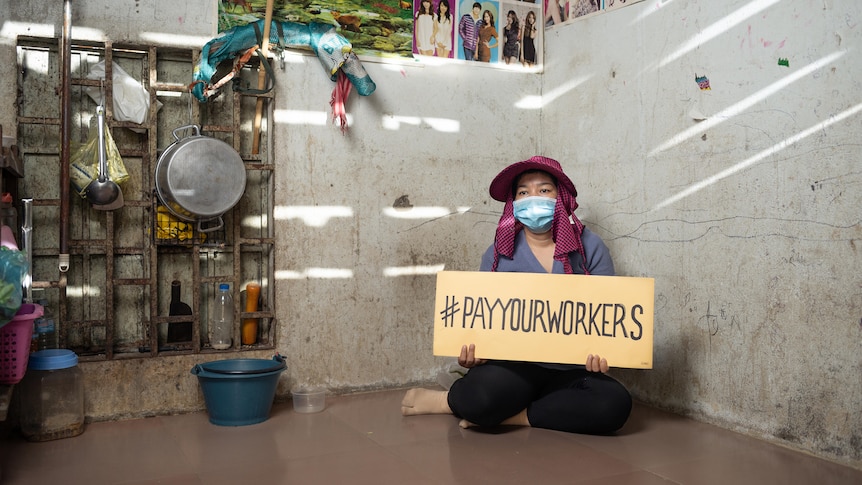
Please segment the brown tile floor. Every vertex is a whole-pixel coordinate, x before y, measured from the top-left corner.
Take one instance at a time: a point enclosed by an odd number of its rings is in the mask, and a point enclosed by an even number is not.
[[[319,414],[296,414],[289,403],[275,404],[268,422],[242,427],[221,427],[210,424],[205,413],[90,424],[79,437],[41,443],[28,443],[7,429],[0,438],[0,482],[5,485],[28,484],[312,484],[593,484],[597,485],[650,484],[862,484],[862,472],[711,426],[637,405],[629,422],[616,437],[584,436],[538,429],[512,428],[481,431],[460,429],[452,416],[400,416],[399,405],[404,391],[387,391],[327,398],[327,408]]]

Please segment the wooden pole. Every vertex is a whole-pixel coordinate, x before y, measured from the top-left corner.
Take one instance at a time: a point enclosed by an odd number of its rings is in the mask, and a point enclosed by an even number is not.
[[[258,97],[256,101],[256,105],[255,116],[253,126],[253,139],[252,154],[255,155],[259,154],[260,148],[260,132],[262,116],[263,112],[264,98]],[[268,58],[269,39],[270,35],[273,7],[274,0],[267,0],[263,38],[261,49],[262,54],[264,58]],[[265,89],[266,77],[262,63],[259,69],[258,89]]]

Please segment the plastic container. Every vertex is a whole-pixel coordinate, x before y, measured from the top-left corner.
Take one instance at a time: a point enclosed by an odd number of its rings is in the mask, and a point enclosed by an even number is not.
[[[22,305],[14,317],[5,325],[0,328],[0,384],[15,384],[21,381],[27,371],[34,326],[34,320],[43,315],[43,309],[41,305],[28,303]]]
[[[229,285],[226,283],[221,283],[214,304],[213,314],[211,322],[211,345],[213,349],[220,350],[225,350],[230,348],[232,343],[233,329],[234,307]]]
[[[299,413],[315,413],[323,411],[325,407],[325,397],[326,391],[324,388],[316,386],[301,386],[292,389],[291,393],[293,397],[293,402],[294,410]]]
[[[275,355],[272,360],[264,359],[232,359],[216,361],[195,365],[190,372],[197,376],[203,392],[210,423],[223,426],[241,426],[254,424],[266,421],[269,417],[280,374],[287,368],[284,359],[279,355]]]
[[[21,405],[21,432],[30,441],[45,441],[78,436],[84,431],[84,400],[83,377],[81,370],[77,367],[78,357],[74,352],[64,349],[50,349],[35,352],[30,355],[28,371],[20,385]]]
[[[18,242],[13,232],[12,228],[6,225],[0,225],[0,246],[6,247],[8,249],[19,250]]]
[[[18,240],[17,233],[20,227],[18,224],[18,215],[17,210],[14,205],[14,201],[10,192],[4,192],[0,197],[0,224],[11,228],[16,241]]]
[[[247,318],[242,320],[241,331],[241,340],[243,345],[252,345],[257,342],[258,326],[258,319],[254,318]],[[258,283],[248,283],[246,287],[246,299],[245,312],[256,312],[258,308],[258,302],[260,297],[261,287]]]
[[[48,306],[48,301],[43,299],[38,302],[43,309],[43,315],[35,319],[34,324],[34,331],[36,335],[36,350],[57,349],[55,326],[55,322]]]

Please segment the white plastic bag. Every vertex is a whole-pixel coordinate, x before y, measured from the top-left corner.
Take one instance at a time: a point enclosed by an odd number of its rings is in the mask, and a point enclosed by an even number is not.
[[[142,124],[147,118],[150,102],[150,96],[140,83],[123,70],[120,66],[112,61],[113,95],[113,119],[119,121],[127,121]],[[90,67],[92,68],[86,79],[97,80],[105,78],[105,61],[103,60]],[[98,105],[103,102],[100,87],[88,87],[84,90]]]

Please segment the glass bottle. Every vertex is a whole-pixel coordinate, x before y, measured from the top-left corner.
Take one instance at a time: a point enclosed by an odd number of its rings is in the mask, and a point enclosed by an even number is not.
[[[211,345],[213,349],[220,350],[230,349],[232,342],[233,329],[234,307],[229,285],[228,283],[221,283],[215,300],[211,323]]]

